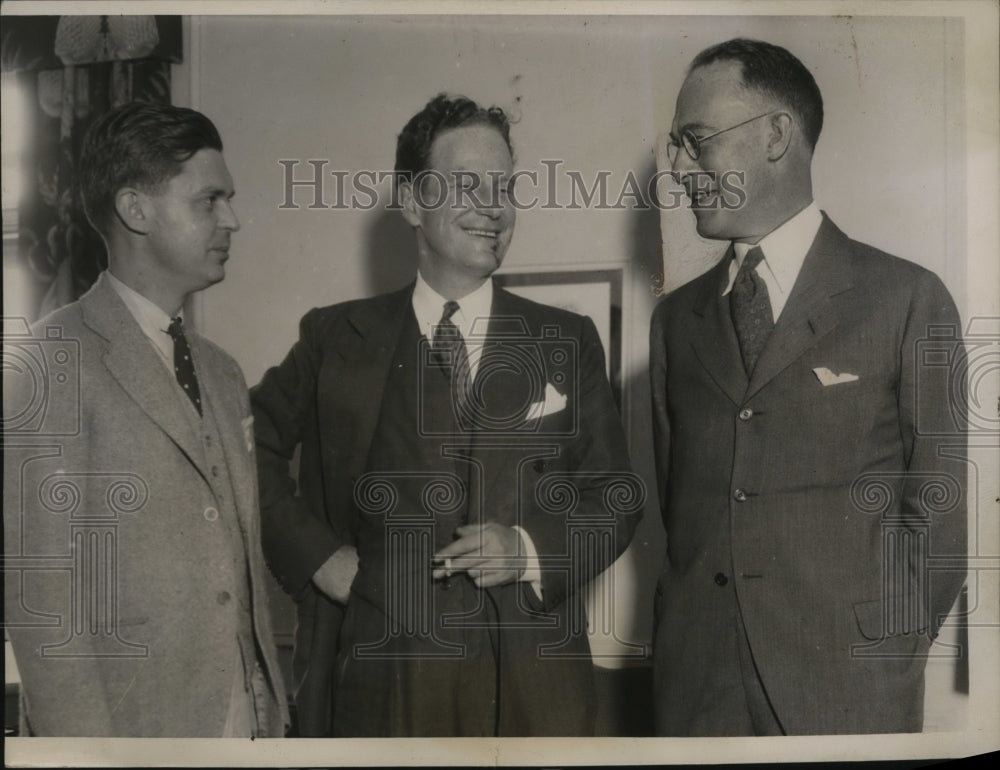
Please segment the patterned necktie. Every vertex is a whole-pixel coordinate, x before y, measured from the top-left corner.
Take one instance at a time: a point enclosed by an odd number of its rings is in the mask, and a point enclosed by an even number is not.
[[[730,309],[745,368],[748,375],[752,374],[759,356],[765,345],[774,323],[767,287],[763,279],[757,273],[756,268],[765,257],[760,247],[756,246],[747,252],[736,276],[730,295]]]
[[[200,416],[202,413],[200,391],[191,354],[191,350],[183,331],[182,320],[179,316],[172,319],[167,331],[174,341],[174,366],[176,379],[197,410]]]
[[[458,302],[449,299],[444,305],[442,317],[434,329],[432,348],[432,358],[452,384],[452,396],[459,403],[463,403],[471,386],[471,371],[465,344],[460,331],[451,318],[459,308]]]

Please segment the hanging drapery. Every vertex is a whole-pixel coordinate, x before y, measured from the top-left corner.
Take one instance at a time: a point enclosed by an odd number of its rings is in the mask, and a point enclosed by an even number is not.
[[[78,298],[89,288],[107,262],[102,240],[86,220],[78,192],[75,170],[82,139],[92,121],[109,109],[132,100],[170,102],[170,63],[181,61],[181,17],[143,16],[64,16],[60,17],[7,17],[4,28],[2,59],[4,71],[17,71],[19,86],[24,91],[28,114],[24,117],[29,144],[22,159],[23,187],[18,208],[18,258],[25,260],[38,286],[36,319]]]

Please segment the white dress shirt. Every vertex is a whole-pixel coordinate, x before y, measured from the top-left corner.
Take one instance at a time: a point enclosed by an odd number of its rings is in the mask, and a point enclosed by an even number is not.
[[[465,342],[470,368],[470,382],[474,382],[478,370],[487,331],[493,298],[493,282],[489,278],[478,288],[466,296],[456,299],[460,306],[450,318],[459,330]],[[434,327],[440,324],[445,304],[448,300],[439,294],[426,282],[418,271],[412,299],[412,306],[422,335],[432,343]],[[522,527],[514,526],[520,537],[527,564],[518,581],[530,583],[540,599],[542,595],[541,574],[537,551],[529,534]]]
[[[173,378],[174,374],[174,341],[167,331],[172,319],[159,306],[118,279],[108,269],[107,273],[110,285],[121,298],[143,332],[151,342]]]
[[[470,368],[470,383],[474,382],[479,366],[483,344],[487,332],[493,297],[493,280],[487,280],[478,288],[469,294],[456,300],[459,304],[458,310],[451,316],[451,320],[459,330],[465,342]],[[413,307],[422,335],[432,342],[434,328],[440,324],[446,299],[436,292],[423,278],[418,272],[412,300]]]
[[[765,256],[755,270],[766,284],[774,321],[777,322],[800,271],[806,255],[811,247],[822,222],[822,215],[815,201],[760,240],[757,244]],[[722,295],[728,295],[733,286],[738,272],[747,253],[755,244],[734,243],[735,258],[730,262],[728,284]]]

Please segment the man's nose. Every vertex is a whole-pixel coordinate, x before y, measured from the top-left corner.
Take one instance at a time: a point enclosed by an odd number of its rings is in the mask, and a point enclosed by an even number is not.
[[[485,193],[476,199],[475,206],[477,213],[492,219],[497,219],[502,215],[504,207],[497,194],[493,193]]]
[[[241,226],[238,218],[232,205],[229,201],[225,201],[222,206],[222,213],[219,220],[219,227],[235,232],[240,230]]]
[[[677,148],[671,163],[672,169],[676,174],[678,179],[681,181],[686,173],[699,168],[697,161],[693,160],[683,146]]]

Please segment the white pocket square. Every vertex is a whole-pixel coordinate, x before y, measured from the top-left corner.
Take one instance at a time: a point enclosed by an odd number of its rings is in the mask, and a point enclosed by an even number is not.
[[[544,401],[535,402],[530,405],[526,416],[525,421],[540,419],[549,415],[557,413],[565,409],[567,404],[568,399],[567,395],[560,394],[552,384],[546,384]]]
[[[858,375],[845,372],[837,374],[826,367],[816,367],[813,371],[823,386],[828,386],[856,381],[860,378]]]
[[[254,418],[252,415],[242,419],[241,422],[245,444],[248,453],[252,453],[254,449],[255,441],[253,426],[254,424]]]

